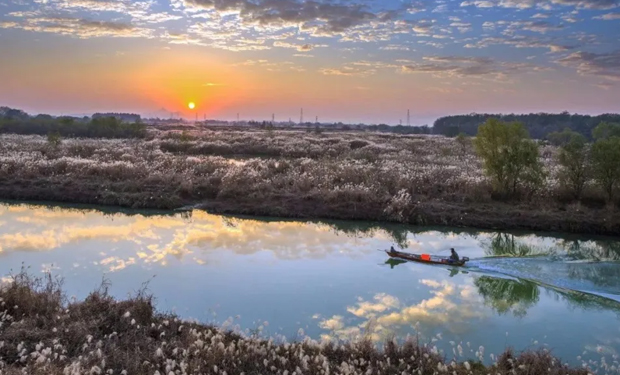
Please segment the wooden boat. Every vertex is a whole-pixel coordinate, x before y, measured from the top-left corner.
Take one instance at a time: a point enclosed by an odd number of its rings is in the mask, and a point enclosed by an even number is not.
[[[424,263],[434,264],[438,264],[456,266],[464,266],[469,259],[468,257],[462,257],[458,262],[450,260],[449,257],[440,256],[425,254],[414,254],[396,251],[388,250],[384,250],[390,257],[395,258]]]

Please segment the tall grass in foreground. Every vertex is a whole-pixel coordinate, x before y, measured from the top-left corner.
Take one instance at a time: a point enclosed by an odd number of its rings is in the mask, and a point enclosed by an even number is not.
[[[618,364],[596,363],[597,369],[569,368],[546,351],[530,351],[518,354],[509,349],[498,357],[492,366],[484,366],[478,361],[455,361],[442,356],[435,347],[419,344],[412,340],[399,345],[393,341],[386,342],[382,349],[377,349],[368,339],[352,343],[320,343],[306,338],[302,342],[289,343],[254,336],[246,337],[217,327],[182,321],[173,315],[160,313],[154,310],[152,297],[142,291],[124,301],[117,301],[108,295],[106,285],[91,293],[84,301],[70,302],[64,297],[59,280],[34,278],[22,272],[0,287],[0,373],[5,374],[61,374],[66,375],[89,374],[141,374],[158,375],[197,374],[417,374],[437,375],[442,374],[463,375],[484,374],[519,375],[541,374],[586,375],[590,371],[617,373]]]

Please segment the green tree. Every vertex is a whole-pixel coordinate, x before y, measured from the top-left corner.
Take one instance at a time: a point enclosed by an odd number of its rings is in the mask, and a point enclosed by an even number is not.
[[[567,129],[561,133],[562,143],[558,155],[558,162],[560,166],[559,180],[562,185],[570,190],[576,199],[580,199],[585,185],[588,179],[589,165],[589,153],[586,138],[580,134]]]
[[[612,137],[620,137],[620,123],[603,122],[605,121],[601,122],[593,129],[592,133],[594,140],[608,139]]]
[[[547,140],[552,144],[556,146],[562,146],[567,144],[574,138],[577,133],[573,131],[566,127],[562,132],[552,132],[547,135]]]
[[[57,148],[61,143],[62,142],[60,134],[57,132],[49,132],[47,136],[47,141],[53,148]]]
[[[538,144],[530,139],[527,131],[522,124],[517,122],[507,123],[491,118],[479,127],[477,136],[474,141],[476,152],[482,158],[485,172],[491,178],[495,190],[504,194],[515,195],[521,185],[527,183],[533,186],[538,186],[542,183],[544,174],[539,159]]]
[[[620,179],[620,137],[613,136],[610,138],[599,139],[593,144],[591,153],[593,177],[596,181],[603,189],[607,195],[608,201],[612,201],[614,192]]]

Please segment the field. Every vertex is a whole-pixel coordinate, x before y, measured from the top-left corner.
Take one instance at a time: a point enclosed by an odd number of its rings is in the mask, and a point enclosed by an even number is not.
[[[49,276],[45,279],[36,279],[23,272],[2,282],[0,293],[0,372],[7,375],[26,374],[76,375],[127,374],[137,375],[226,374],[297,374],[363,374],[476,375],[480,374],[515,375],[543,374],[558,375],[585,375],[589,373],[617,374],[619,366],[617,356],[607,359],[582,361],[582,368],[569,368],[547,350],[529,351],[518,354],[508,348],[501,355],[487,354],[492,362],[485,366],[479,360],[488,358],[482,346],[469,359],[460,344],[444,357],[433,344],[421,344],[412,339],[400,344],[390,340],[380,350],[367,337],[351,342],[317,342],[300,334],[292,343],[281,337],[263,338],[259,332],[237,332],[193,322],[179,320],[176,316],[159,312],[154,309],[152,297],[143,290],[121,302],[109,296],[105,283],[82,301],[69,301],[63,293],[61,283]]]
[[[425,225],[469,226],[490,229],[519,229],[620,235],[620,215],[613,205],[605,205],[603,193],[594,185],[588,185],[581,202],[570,201],[557,183],[556,150],[553,146],[541,146],[541,156],[547,172],[547,180],[542,189],[524,189],[520,200],[505,201],[495,196],[470,143],[439,136],[383,134],[379,133],[230,129],[214,130],[190,128],[183,132],[176,130],[150,130],[147,139],[100,139],[68,138],[60,140],[31,135],[0,135],[0,198],[98,204],[127,207],[173,209],[192,205],[218,213],[307,218],[347,219],[398,222]]]

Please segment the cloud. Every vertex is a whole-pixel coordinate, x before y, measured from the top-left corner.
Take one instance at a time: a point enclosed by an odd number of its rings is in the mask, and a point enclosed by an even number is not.
[[[620,13],[609,13],[601,16],[593,17],[594,19],[609,20],[620,20]]]
[[[296,44],[285,42],[280,41],[276,41],[273,45],[275,47],[290,48],[298,50],[296,51],[304,52],[313,50],[314,48],[321,47],[327,47],[327,45],[317,45],[308,43],[304,44]]]
[[[390,45],[386,45],[379,48],[380,50],[397,51],[409,51],[412,49],[409,47],[404,45],[394,44],[388,44]]]
[[[557,60],[560,65],[575,68],[580,75],[592,75],[602,77],[614,81],[620,81],[620,50],[616,50],[616,51],[608,53],[575,52],[567,56]]]
[[[492,37],[484,38],[474,43],[469,43],[465,45],[465,48],[485,48],[491,45],[510,45],[519,48],[542,48],[549,49],[549,51],[553,53],[560,52],[565,52],[573,49],[576,47],[552,42],[552,39],[540,39],[535,37],[525,36],[508,36],[506,37]]]
[[[363,76],[361,77],[372,75],[376,73],[376,70],[374,69],[361,68],[352,66],[346,66],[339,68],[324,68],[319,70],[320,73],[326,75],[352,76]]]
[[[314,34],[325,35],[341,34],[354,27],[379,19],[379,16],[367,10],[364,6],[350,3],[331,3],[315,1],[307,1],[283,0],[276,1],[270,0],[259,0],[255,1],[245,0],[185,0],[186,6],[215,10],[220,13],[231,12],[239,14],[241,21],[246,24],[259,25],[265,27],[273,26],[282,27],[298,27],[302,30],[310,31]],[[382,21],[388,21],[391,16],[386,16]]]
[[[524,30],[538,33],[545,34],[551,31],[559,31],[565,28],[563,25],[554,25],[546,21],[514,21],[510,22],[501,22],[506,25],[504,32],[505,35],[512,35],[520,31]]]
[[[603,10],[615,8],[620,6],[620,0],[550,0],[554,4],[558,4],[568,6],[573,6],[577,8],[588,9],[596,9]]]
[[[151,37],[151,31],[149,30],[135,27],[128,23],[101,21],[67,17],[41,17],[21,20],[21,22],[6,22],[0,23],[0,28],[10,28],[21,29],[29,31],[60,34],[80,38],[109,37]]]
[[[552,0],[548,1],[536,0],[487,0],[483,1],[464,1],[461,3],[461,7],[472,6],[483,8],[501,7],[508,8],[513,8],[526,9],[536,7],[543,9],[550,10],[553,5],[571,6],[580,9],[611,9],[620,6],[620,0]]]
[[[87,11],[93,13],[111,12],[130,15],[134,22],[159,23],[174,20],[178,20],[183,17],[179,15],[174,15],[164,12],[155,12],[152,8],[155,3],[154,1],[107,0],[58,0],[45,3],[49,9],[56,11],[65,11],[72,12],[76,10]]]
[[[541,70],[543,68],[530,64],[522,63],[498,62],[490,58],[482,57],[471,57],[451,56],[437,57],[425,57],[424,60],[431,63],[418,63],[404,64],[401,68],[403,73],[430,73],[439,76],[470,77],[490,77],[497,80],[504,80],[510,75]]]

